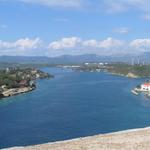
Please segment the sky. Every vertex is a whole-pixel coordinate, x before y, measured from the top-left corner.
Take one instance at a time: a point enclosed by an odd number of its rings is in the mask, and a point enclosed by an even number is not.
[[[52,57],[64,55],[71,55],[94,54],[107,56],[112,55],[135,54],[135,55],[150,52],[150,0],[0,0],[0,55],[27,56],[45,56]]]

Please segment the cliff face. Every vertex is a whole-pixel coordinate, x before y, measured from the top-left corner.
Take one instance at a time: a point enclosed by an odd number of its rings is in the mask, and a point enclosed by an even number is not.
[[[9,149],[10,150],[149,150],[150,148],[150,128],[142,128],[144,129],[129,130],[115,133],[109,134],[100,135],[82,138],[60,142],[50,143],[39,145],[34,146],[13,148]]]

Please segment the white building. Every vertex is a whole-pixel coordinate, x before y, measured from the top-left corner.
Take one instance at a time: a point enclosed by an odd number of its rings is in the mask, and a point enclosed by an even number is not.
[[[99,63],[100,66],[101,64],[101,66],[105,64],[103,63]]]
[[[146,91],[144,92],[149,91],[150,91],[150,83],[145,83],[141,85],[141,91]]]

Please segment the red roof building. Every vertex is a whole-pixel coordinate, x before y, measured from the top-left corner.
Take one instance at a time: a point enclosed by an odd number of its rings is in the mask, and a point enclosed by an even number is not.
[[[27,80],[22,80],[19,82],[19,86],[24,87],[28,85]]]

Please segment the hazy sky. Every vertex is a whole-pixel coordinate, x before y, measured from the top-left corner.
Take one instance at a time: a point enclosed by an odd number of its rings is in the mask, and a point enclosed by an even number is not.
[[[67,54],[74,55],[84,54],[89,53],[103,55],[116,55],[131,53],[137,54],[150,51],[150,4],[150,0],[0,0],[0,55],[34,55],[55,56]]]

